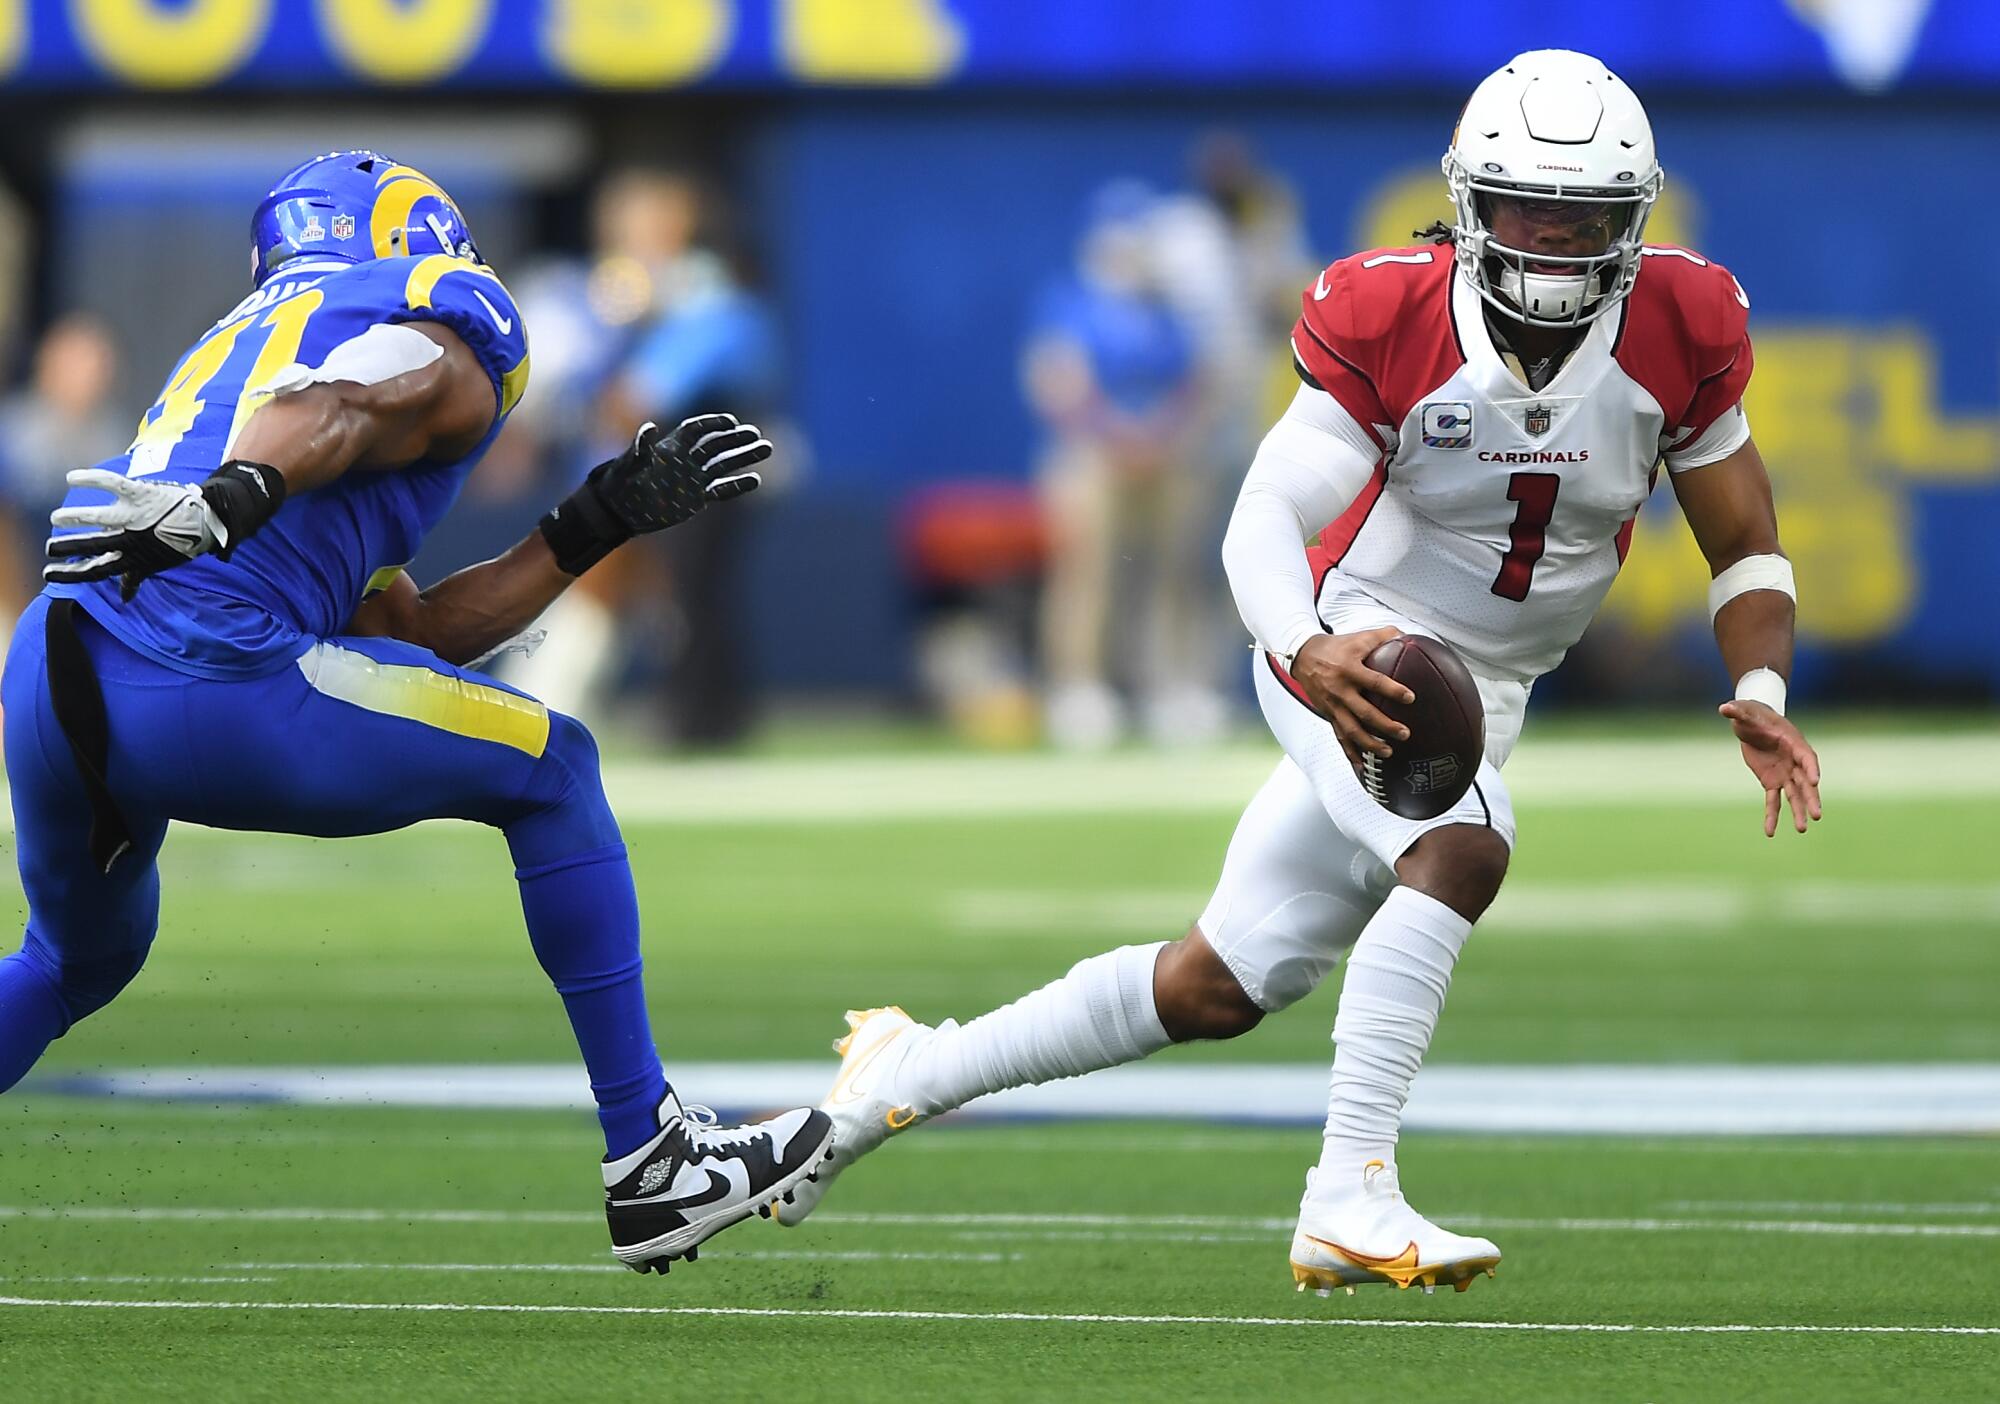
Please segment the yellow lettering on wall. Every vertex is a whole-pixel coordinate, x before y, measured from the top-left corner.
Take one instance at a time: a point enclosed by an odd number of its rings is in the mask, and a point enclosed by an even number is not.
[[[343,65],[364,78],[387,83],[419,83],[448,75],[463,64],[487,32],[493,0],[345,0],[317,0],[320,25],[330,50]]]
[[[1800,587],[1799,633],[1808,640],[1847,645],[1881,638],[1900,627],[1914,603],[1918,582],[1906,495],[1912,480],[1949,481],[2000,477],[2000,415],[1948,416],[1939,405],[1934,346],[1920,331],[1859,326],[1771,327],[1754,325],[1757,365],[1744,403],[1772,480],[1785,550],[1794,562]],[[1638,521],[1626,562],[1603,613],[1637,633],[1655,636],[1706,622],[1707,565],[1664,484]],[[1453,218],[1443,179],[1430,168],[1415,168],[1386,181],[1362,207],[1354,231],[1354,248],[1406,245],[1431,220]],[[1698,247],[1699,201],[1683,185],[1666,188],[1645,231],[1648,243]]]
[[[0,76],[11,74],[17,66],[25,50],[28,23],[26,14],[27,0],[0,0]]]
[[[71,11],[81,45],[98,66],[117,78],[146,87],[196,87],[224,78],[240,66],[260,44],[271,17],[271,0],[189,0],[175,5],[156,0],[72,0]]]
[[[1912,330],[1868,340],[1866,355],[1875,397],[1875,454],[1886,465],[1908,475],[1930,479],[1984,479],[2000,475],[2000,416],[1948,417],[1938,408],[1935,357],[1929,341]]]
[[[780,0],[779,42],[782,65],[797,78],[827,83],[924,83],[947,77],[962,61],[966,46],[965,29],[944,0]]]
[[[735,0],[549,0],[543,21],[542,42],[547,59],[564,74],[585,83],[609,86],[652,86],[691,81],[711,70],[724,54],[735,28]]]
[[[1865,642],[1900,626],[1914,601],[1916,580],[1905,491],[1912,480],[1949,481],[2000,477],[2000,416],[1952,416],[1938,405],[1933,346],[1914,330],[1884,333],[1858,327],[1760,329],[1756,328],[1757,370],[1744,399],[1752,430],[1772,478],[1784,546],[1800,581],[1799,628],[1803,637],[1838,643]],[[1656,632],[1701,619],[1708,571],[1671,501],[1661,501],[1643,513],[1624,572],[1605,606],[1608,612],[1641,631]]]
[[[1364,249],[1408,246],[1418,242],[1415,231],[1441,220],[1448,225],[1454,220],[1452,204],[1442,173],[1434,166],[1416,168],[1385,183],[1361,208],[1356,219],[1352,248],[1331,251],[1326,261]]]

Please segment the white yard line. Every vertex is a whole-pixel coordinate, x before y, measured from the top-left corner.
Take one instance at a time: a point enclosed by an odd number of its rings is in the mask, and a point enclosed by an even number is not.
[[[835,1210],[814,1215],[813,1223],[857,1227],[925,1227],[1038,1228],[1164,1230],[1237,1230],[1290,1231],[1296,1221],[1289,1217],[1226,1215],[1162,1215],[1076,1212],[1064,1213],[996,1212],[864,1212]]]
[[[83,1206],[0,1206],[0,1219],[137,1221],[142,1222],[203,1222],[207,1221],[489,1224],[551,1224],[602,1223],[602,1213],[591,1211],[388,1209],[365,1207],[295,1207]]]
[[[58,1146],[159,1144],[164,1145],[205,1144],[261,1148],[383,1146],[416,1147],[441,1152],[470,1149],[539,1150],[597,1154],[603,1146],[594,1131],[501,1133],[454,1130],[447,1125],[435,1125],[424,1131],[339,1130],[305,1131],[278,1129],[251,1130],[196,1126],[179,1129],[115,1126],[71,1126],[44,1123],[6,1126],[15,1146],[44,1140]]]
[[[1064,1243],[1133,1244],[1142,1240],[1159,1238],[1156,1233],[1125,1230],[956,1229],[943,1231],[943,1236],[957,1242],[974,1243]],[[1170,1242],[1177,1247],[1193,1244],[1270,1244],[1283,1241],[1292,1226],[1288,1223],[1284,1231],[1173,1230]]]
[[[0,1282],[21,1283],[116,1284],[128,1285],[139,1284],[212,1285],[221,1284],[270,1284],[278,1281],[278,1277],[267,1275],[172,1275],[138,1274],[24,1275],[0,1274]]]
[[[423,1263],[401,1262],[256,1262],[227,1264],[222,1266],[254,1271],[300,1273],[365,1271],[467,1274],[500,1273],[615,1274],[631,1271],[619,1263]],[[1027,1256],[1019,1252],[976,1252],[860,1250],[739,1250],[732,1248],[724,1255],[731,1261],[941,1262],[994,1264],[1022,1260]],[[216,1281],[271,1281],[275,1278],[212,1279]],[[41,1279],[82,1281],[92,1279]]]
[[[716,821],[899,819],[1075,813],[1196,813],[1240,808],[1268,775],[1279,756],[1275,745],[1251,744],[1165,756],[1143,750],[1084,758],[1061,754],[872,756],[779,760],[749,758],[614,765],[606,774],[613,807],[633,819]],[[1537,740],[1532,728],[1505,773],[1518,805],[1548,807],[1621,805],[1625,784],[1641,787],[1648,807],[1704,805],[1743,799],[1748,781],[1727,738]],[[1941,793],[1986,797],[2000,791],[2000,738],[1978,733],[1837,735],[1819,747],[1830,792],[1844,799],[1929,799]]]
[[[2000,1239],[2000,1225],[1875,1222],[1775,1219],[1760,1220],[1632,1218],[1628,1219],[1548,1218],[1466,1215],[1451,1220],[1458,1227],[1499,1230],[1647,1233],[1717,1232],[1849,1237]]]
[[[1916,920],[2000,923],[2000,883],[1866,882],[1754,883],[1691,878],[1609,882],[1516,882],[1508,884],[1480,922],[1480,932],[1530,936],[1587,936],[1592,938],[1731,930],[1756,921],[1818,926],[1872,926]],[[1053,934],[1171,935],[1185,928],[1207,903],[1208,892],[1135,889],[1063,890],[1018,888],[961,890],[944,895],[938,919],[946,929],[973,936],[1037,936]]]
[[[1445,1065],[1427,1068],[1415,1082],[1404,1125],[1412,1131],[1611,1135],[1848,1135],[1991,1134],[2000,1131],[2000,1064]],[[592,1104],[581,1067],[560,1064],[132,1069],[42,1078],[41,1090],[139,1098],[429,1107],[586,1108]],[[1075,1120],[1162,1119],[1316,1125],[1324,1118],[1325,1064],[1159,1063],[1121,1067],[1040,1087],[1019,1088],[978,1100],[958,1117]],[[817,1102],[826,1089],[829,1061],[773,1063],[685,1063],[674,1067],[676,1084],[726,1114]]]
[[[2000,1215],[2000,1201],[1938,1202],[1753,1200],[1678,1200],[1667,1202],[1660,1207],[1674,1211],[1776,1213],[1867,1213],[1961,1215],[1975,1217]]]
[[[1042,1133],[1019,1125],[953,1121],[942,1122],[922,1136],[899,1139],[897,1155],[1100,1154],[1218,1154],[1290,1144],[1308,1155],[1319,1143],[1304,1125],[1238,1125],[1206,1131],[1107,1131],[1096,1125],[1063,1125]],[[510,1134],[452,1131],[443,1125],[429,1132],[336,1131],[268,1133],[194,1125],[179,1130],[116,1126],[68,1127],[38,1122],[5,1126],[17,1145],[46,1140],[66,1144],[209,1144],[243,1146],[420,1146],[440,1150],[481,1146],[518,1150],[524,1147],[593,1155],[601,1145],[592,1132]],[[1620,1136],[1610,1148],[1623,1155],[1806,1155],[1814,1158],[1880,1156],[1886,1149],[1880,1138],[1839,1141],[1808,1137],[1781,1140],[1741,1137],[1686,1136],[1669,1138]],[[1437,1153],[1546,1155],[1563,1147],[1570,1135],[1529,1136],[1424,1133],[1424,1149]],[[1677,1201],[1660,1206],[1672,1210],[1736,1206],[1747,1211],[1843,1212],[1843,1205],[1814,1201]],[[1894,1155],[1963,1155],[1980,1149],[1978,1141],[1896,1139]],[[174,1109],[171,1104],[121,1103],[120,1117]],[[1856,1211],[1877,1208],[1873,1203],[1855,1203]],[[1879,1212],[1902,1212],[1893,1205],[1882,1205]],[[1933,1212],[1924,1206],[1910,1206],[1910,1212]],[[1934,1212],[1959,1212],[1941,1204]],[[190,1116],[212,1109],[188,1108]]]
[[[1134,749],[1096,757],[1057,754],[885,753],[821,757],[747,757],[610,763],[604,774],[613,806],[627,821],[749,823],[998,818],[1071,814],[1213,814],[1240,809],[1272,770],[1279,754],[1274,744],[1252,743],[1167,755]],[[1726,735],[1661,739],[1537,739],[1533,726],[1505,772],[1518,807],[1621,807],[1636,790],[1649,808],[1746,804],[1754,828],[1757,798]],[[2000,791],[2000,738],[1976,732],[1838,734],[1819,745],[1830,801],[1991,797]],[[11,827],[11,808],[0,805],[0,828]]]
[[[1016,1231],[1056,1230],[1069,1235],[1101,1235],[1108,1239],[1203,1233],[1271,1235],[1291,1232],[1295,1221],[1291,1217],[1053,1213],[917,1213],[832,1211],[815,1215],[814,1223],[827,1227],[897,1227],[979,1231],[998,1239]],[[334,1207],[44,1206],[0,1206],[0,1219],[190,1222],[219,1221],[258,1222],[532,1223],[592,1222],[599,1216],[583,1211],[449,1210]],[[1638,1233],[1746,1233],[1827,1236],[2000,1239],[2000,1225],[1803,1219],[1514,1217],[1463,1214],[1449,1216],[1454,1226],[1531,1231]]]
[[[723,1317],[727,1318],[1097,1325],[1267,1327],[1311,1329],[1357,1328],[1481,1330],[1530,1333],[2000,1336],[2000,1326],[1748,1324],[1641,1324],[1295,1317],[837,1309],[422,1302],[344,1302],[51,1299],[0,1296],[0,1307],[129,1310],[312,1311]]]
[[[896,1141],[897,1156],[991,1156],[997,1154],[1096,1156],[1122,1154],[1209,1156],[1271,1146],[1318,1147],[1306,1126],[1242,1126],[1152,1134],[1077,1124],[1039,1133],[1014,1124],[970,1124],[954,1119],[923,1135]],[[574,1154],[597,1154],[595,1132],[453,1132],[442,1126],[429,1132],[238,1130],[195,1124],[174,1131],[154,1126],[69,1126],[6,1123],[15,1145],[42,1140],[64,1144],[153,1144],[237,1146],[425,1146],[440,1151],[479,1145],[510,1150],[541,1148]],[[1869,1156],[1963,1156],[1979,1145],[1959,1138],[1944,1140],[1826,1140],[1809,1136],[1787,1140],[1717,1136],[1621,1137],[1617,1153],[1650,1156]],[[1468,1152],[1485,1156],[1547,1156],[1561,1149],[1573,1136],[1490,1136],[1425,1132],[1424,1147],[1431,1152]],[[1812,1200],[1675,1200],[1659,1207],[1673,1210],[1732,1208],[1746,1212],[1905,1212],[1889,1204],[1842,1204]],[[174,1111],[174,1106],[120,1105],[120,1116]],[[1961,1212],[1953,1206],[1913,1204],[1907,1212]],[[187,1108],[186,1116],[205,1119],[212,1108]],[[2000,1215],[2000,1199],[1991,1210]]]

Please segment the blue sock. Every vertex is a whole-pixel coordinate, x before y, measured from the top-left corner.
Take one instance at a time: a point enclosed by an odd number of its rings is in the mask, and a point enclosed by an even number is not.
[[[52,977],[26,948],[0,959],[0,1093],[12,1088],[35,1064],[51,1042],[65,1032],[70,1020]]]
[[[625,848],[621,843],[554,862],[516,869],[524,913],[535,955],[562,997],[589,1075],[610,1159],[627,1154],[652,1137],[658,1129],[657,1109],[668,1088],[652,1038],[641,976],[639,911]]]

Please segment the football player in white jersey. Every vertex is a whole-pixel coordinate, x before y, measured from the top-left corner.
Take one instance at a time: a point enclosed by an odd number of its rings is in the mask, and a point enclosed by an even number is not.
[[[1063,1078],[1145,1057],[1174,1041],[1237,1036],[1309,992],[1346,956],[1323,1153],[1308,1175],[1291,1256],[1296,1283],[1321,1289],[1371,1282],[1465,1287],[1500,1261],[1496,1245],[1433,1226],[1397,1190],[1396,1145],[1406,1094],[1431,1040],[1458,955],[1507,871],[1515,823],[1500,768],[1518,738],[1529,688],[1579,637],[1617,574],[1637,512],[1662,462],[1713,576],[1708,603],[1736,696],[1721,708],[1765,797],[1764,832],[1775,835],[1784,801],[1799,832],[1820,815],[1817,757],[1783,712],[1795,621],[1792,570],[1780,551],[1770,487],[1740,403],[1752,367],[1745,292],[1724,268],[1686,250],[1641,243],[1662,179],[1649,124],[1637,97],[1598,61],[1566,50],[1523,54],[1481,83],[1468,102],[1443,163],[1457,217],[1424,245],[1358,254],[1329,266],[1306,293],[1293,341],[1302,388],[1260,447],[1232,515],[1223,552],[1233,594],[1256,644],[1256,692],[1286,756],[1240,820],[1211,903],[1181,940],[1109,951],[1012,1004],[964,1024],[921,1025],[894,1007],[850,1014],[842,1067],[824,1107],[836,1122],[835,1170],[912,1124],[999,1089]],[[1486,708],[1486,756],[1464,800],[1434,821],[1403,820],[1369,799],[1355,773],[1363,753],[1389,754],[1404,734],[1375,704],[1409,694],[1362,662],[1377,645],[1408,630],[1446,640],[1472,670]],[[786,1223],[811,1213],[833,1170],[775,1212]]]

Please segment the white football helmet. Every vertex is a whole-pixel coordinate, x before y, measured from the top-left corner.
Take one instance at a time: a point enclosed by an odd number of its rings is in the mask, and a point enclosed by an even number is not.
[[[1649,122],[1637,96],[1599,60],[1568,50],[1539,50],[1521,54],[1477,86],[1463,112],[1442,165],[1455,205],[1454,256],[1464,275],[1485,301],[1513,319],[1540,326],[1578,326],[1598,318],[1629,293],[1639,271],[1644,226],[1664,182]],[[1560,215],[1555,206],[1602,206],[1613,228],[1608,249],[1588,256],[1565,256],[1509,246],[1496,239],[1490,223],[1495,198],[1537,203]]]

